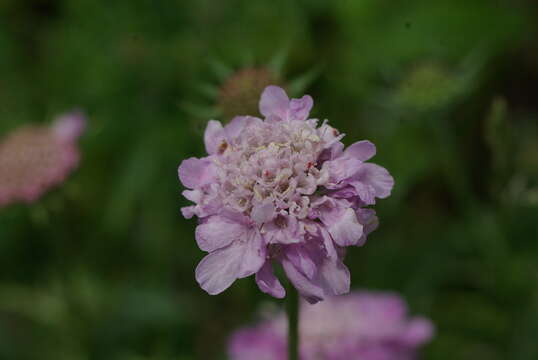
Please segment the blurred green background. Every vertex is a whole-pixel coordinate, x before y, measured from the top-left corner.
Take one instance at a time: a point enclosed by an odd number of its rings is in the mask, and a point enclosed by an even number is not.
[[[430,316],[439,330],[433,342],[424,349],[423,359],[538,359],[538,93],[538,5],[535,1],[501,0],[214,1],[86,0],[0,0],[0,137],[26,123],[47,123],[56,114],[78,106],[87,111],[90,126],[82,139],[83,160],[69,181],[32,205],[13,205],[0,211],[0,360],[158,360],[225,359],[225,342],[230,331],[254,319],[259,304],[273,300],[258,290],[252,278],[240,280],[222,295],[210,297],[194,281],[194,268],[203,255],[194,242],[195,220],[184,220],[178,210],[189,202],[181,198],[176,168],[183,158],[203,155],[202,129],[213,116],[225,120],[231,110],[251,105],[259,83],[255,76],[283,85],[294,95],[307,92],[315,98],[314,116],[327,119],[346,134],[345,144],[368,138],[379,147],[375,162],[389,169],[397,181],[392,197],[379,203],[380,228],[371,235],[365,247],[349,250],[346,262],[352,272],[352,287],[400,291],[409,302],[412,313]]]

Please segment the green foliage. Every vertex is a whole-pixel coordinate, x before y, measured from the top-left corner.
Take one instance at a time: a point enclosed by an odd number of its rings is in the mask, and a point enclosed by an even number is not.
[[[260,303],[274,301],[258,291],[252,279],[240,280],[218,298],[205,294],[194,281],[194,268],[203,255],[194,242],[195,221],[182,219],[179,208],[186,205],[175,170],[182,159],[203,154],[202,123],[215,115],[219,88],[236,69],[265,64],[278,73],[295,94],[305,90],[315,98],[314,117],[327,118],[346,134],[345,142],[369,139],[379,147],[376,162],[388,168],[397,180],[393,196],[377,206],[381,224],[363,248],[351,249],[347,257],[354,287],[400,291],[410,303],[410,312],[431,317],[437,326],[437,337],[424,350],[424,359],[537,359],[535,336],[538,329],[538,125],[536,46],[536,4],[532,1],[453,0],[271,1],[202,1],[5,0],[0,3],[0,137],[22,124],[50,121],[54,114],[79,106],[89,114],[89,128],[82,140],[82,165],[65,184],[31,206],[15,205],[0,210],[0,360],[162,360],[225,359],[225,339],[234,328],[254,319]]]

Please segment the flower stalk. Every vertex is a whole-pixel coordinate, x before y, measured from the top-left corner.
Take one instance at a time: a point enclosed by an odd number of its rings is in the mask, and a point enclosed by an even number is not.
[[[298,292],[290,285],[287,292],[286,306],[287,310],[288,320],[288,360],[299,360],[299,299]]]

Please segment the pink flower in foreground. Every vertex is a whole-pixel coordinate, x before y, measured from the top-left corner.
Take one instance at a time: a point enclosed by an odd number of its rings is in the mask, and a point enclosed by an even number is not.
[[[300,354],[302,360],[411,360],[416,358],[419,348],[432,338],[434,331],[432,323],[427,319],[420,317],[408,318],[406,304],[398,295],[390,293],[358,291],[349,295],[329,298],[324,302],[311,307],[301,303],[299,330],[300,338]],[[287,356],[287,322],[284,314],[278,314],[256,326],[242,329],[233,334],[230,339],[228,352],[231,360],[285,360]]]
[[[52,187],[61,183],[78,163],[79,155],[77,140],[85,126],[85,117],[79,113],[70,113],[59,117],[51,127],[32,125],[22,127],[7,135],[0,143],[0,207],[15,202],[24,202],[29,203],[37,200],[41,195]]]
[[[314,102],[310,96],[290,100],[282,88],[270,86],[263,91],[259,106],[265,120],[249,116],[239,116],[223,127],[219,121],[209,120],[204,137],[208,157],[185,159],[179,167],[179,177],[184,186],[190,189],[183,192],[184,196],[196,204],[182,209],[183,214],[187,219],[195,215],[201,219],[196,231],[196,239],[200,248],[209,253],[199,264],[196,270],[196,279],[204,290],[211,294],[217,294],[225,290],[237,279],[255,274],[257,284],[262,291],[278,298],[285,297],[285,290],[273,273],[272,261],[280,263],[289,279],[304,298],[313,303],[321,300],[327,296],[348,293],[350,284],[350,274],[343,261],[345,246],[363,246],[368,234],[377,227],[377,218],[373,209],[365,207],[375,204],[376,199],[389,197],[394,180],[384,168],[367,162],[376,152],[375,146],[367,141],[356,142],[344,150],[341,140],[343,135],[324,121],[320,126],[318,120],[307,118]]]

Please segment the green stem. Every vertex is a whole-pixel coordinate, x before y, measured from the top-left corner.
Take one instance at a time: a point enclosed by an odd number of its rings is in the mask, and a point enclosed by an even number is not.
[[[289,286],[287,290],[287,294],[286,305],[288,317],[288,360],[299,360],[299,329],[298,325],[299,321],[299,298],[298,294],[296,290],[293,286]]]

